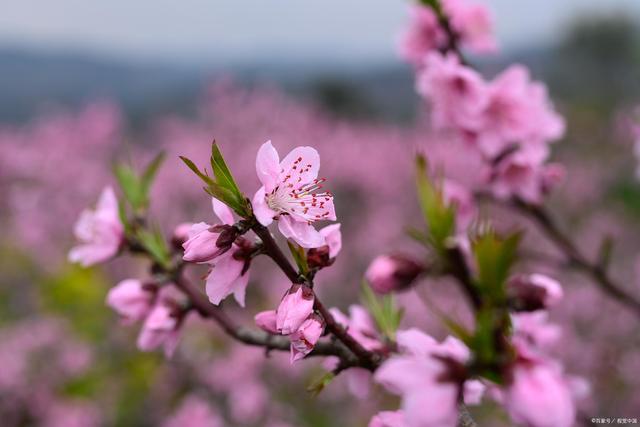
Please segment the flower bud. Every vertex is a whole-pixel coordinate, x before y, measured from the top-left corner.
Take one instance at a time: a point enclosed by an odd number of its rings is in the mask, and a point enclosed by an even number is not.
[[[533,311],[548,308],[558,303],[563,298],[563,291],[561,285],[555,280],[547,276],[540,274],[533,274],[529,275],[521,275],[513,277],[508,284],[508,292],[512,308],[517,311]]]
[[[313,311],[314,299],[313,292],[309,287],[300,285],[293,285],[283,298],[277,310],[276,323],[276,327],[279,332],[284,335],[289,335],[296,331],[300,326],[309,316]]]
[[[172,236],[171,241],[172,245],[176,248],[182,248],[182,245],[189,239],[189,235],[191,228],[194,225],[191,223],[182,223],[175,227]]]
[[[149,286],[145,286],[141,281],[134,279],[128,279],[120,282],[108,292],[106,301],[108,306],[110,307],[126,320],[132,322],[144,319],[151,309],[151,305],[154,298],[154,290]]]
[[[311,314],[290,337],[291,341],[291,363],[301,359],[311,352],[322,334],[324,329],[324,323],[321,317],[316,314]]]
[[[208,224],[202,222],[193,225],[189,232],[189,239],[182,245],[184,249],[184,254],[183,259],[189,262],[202,263],[210,261],[221,254],[226,251],[217,245],[217,241],[220,235]]]
[[[255,322],[258,327],[266,332],[273,334],[277,334],[278,332],[276,325],[276,319],[277,315],[275,310],[268,310],[257,313],[254,317]]]
[[[374,291],[383,294],[408,288],[417,277],[425,270],[423,266],[408,258],[398,255],[384,255],[375,258],[366,271],[365,277]]]

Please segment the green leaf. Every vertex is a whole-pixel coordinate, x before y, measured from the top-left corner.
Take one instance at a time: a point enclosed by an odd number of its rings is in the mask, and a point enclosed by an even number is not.
[[[170,252],[163,235],[157,227],[151,230],[140,229],[136,236],[140,243],[145,249],[159,265],[168,269],[170,266],[171,261]]]
[[[244,218],[249,217],[251,213],[248,202],[237,186],[215,142],[212,146],[211,165],[213,169],[214,178],[210,177],[206,172],[201,172],[194,162],[187,158],[182,156],[179,158],[206,184],[205,191],[210,195],[218,199],[227,205],[239,215]]]
[[[517,258],[517,251],[522,235],[521,233],[514,233],[504,238],[500,237],[494,230],[489,229],[484,231],[482,235],[475,237],[472,241],[472,250],[476,263],[478,271],[476,280],[476,284],[483,297],[487,297],[495,304],[502,304],[506,298],[506,281],[510,274],[511,269]]]
[[[120,164],[114,166],[114,173],[124,195],[126,200],[134,210],[140,209],[144,203],[144,196],[140,180],[133,169],[126,165]]]
[[[160,167],[164,161],[165,157],[166,157],[164,152],[160,152],[159,154],[155,156],[153,160],[148,164],[143,173],[140,180],[143,193],[148,204],[148,197],[151,186],[155,178]]]
[[[455,234],[455,206],[451,206],[447,205],[444,199],[441,188],[433,184],[427,173],[427,163],[425,158],[419,155],[416,159],[417,175],[417,184],[419,200],[424,217],[429,229],[429,241],[438,252],[443,253],[446,251],[449,238]]]
[[[305,249],[295,243],[291,242],[292,241],[287,240],[287,244],[299,270],[305,276],[309,271]]]
[[[391,294],[380,297],[376,295],[369,285],[365,282],[362,283],[362,299],[365,306],[374,319],[378,328],[387,339],[393,341],[395,340],[395,335],[400,325],[404,314],[404,310],[397,307],[395,297]]]
[[[183,156],[179,156],[180,159],[203,181],[209,186],[214,181],[206,174],[201,172],[194,162],[187,158]]]
[[[321,377],[314,381],[307,387],[307,391],[311,393],[313,397],[317,396],[332,382],[336,375],[332,372],[326,372]]]
[[[241,194],[239,189],[228,167],[215,140],[212,144],[212,151],[210,160],[213,172],[217,183],[223,187],[239,195]]]

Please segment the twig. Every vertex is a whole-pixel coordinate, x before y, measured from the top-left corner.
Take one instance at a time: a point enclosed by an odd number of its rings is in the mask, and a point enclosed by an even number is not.
[[[568,235],[564,233],[548,211],[542,206],[534,205],[517,198],[507,202],[499,200],[485,194],[479,194],[481,198],[517,211],[532,220],[545,235],[563,254],[567,258],[568,265],[587,275],[607,294],[636,313],[640,317],[640,300],[628,292],[610,276],[608,272],[598,263],[590,261],[578,248]]]
[[[375,370],[380,363],[380,356],[366,349],[349,334],[334,318],[331,314],[321,302],[317,295],[314,295],[314,307],[324,319],[326,323],[326,328],[360,360],[361,366],[372,371]],[[261,225],[257,224],[252,227],[253,230],[263,242],[265,252],[281,269],[294,284],[299,284],[306,283],[311,286],[313,285],[308,279],[298,273],[281,250],[271,235],[268,229]]]

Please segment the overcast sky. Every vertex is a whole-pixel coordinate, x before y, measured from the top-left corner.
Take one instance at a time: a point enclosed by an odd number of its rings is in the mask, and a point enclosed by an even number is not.
[[[385,59],[394,56],[394,41],[406,17],[407,2],[402,0],[104,0],[0,0],[0,45],[25,45],[34,47],[78,50],[126,58],[201,61],[207,62],[236,60],[247,62],[257,59],[301,59],[352,60]],[[505,48],[552,42],[572,16],[585,11],[628,11],[640,17],[640,0],[484,0],[495,13],[498,35]]]

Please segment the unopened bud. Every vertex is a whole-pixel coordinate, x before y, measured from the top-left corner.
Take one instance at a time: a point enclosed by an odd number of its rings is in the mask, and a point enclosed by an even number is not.
[[[411,286],[415,279],[426,270],[424,266],[402,255],[384,255],[375,258],[366,271],[365,277],[374,291],[383,294],[406,289]]]

